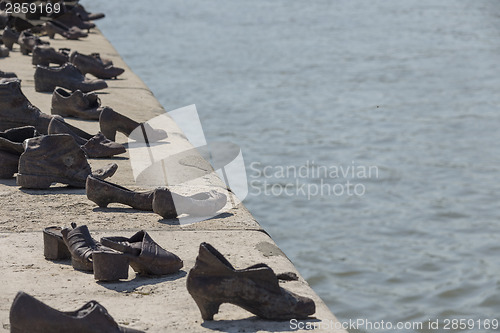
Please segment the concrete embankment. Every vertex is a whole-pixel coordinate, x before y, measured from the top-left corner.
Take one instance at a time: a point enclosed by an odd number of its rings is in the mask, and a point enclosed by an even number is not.
[[[198,308],[186,290],[186,275],[193,266],[201,242],[211,243],[238,269],[258,263],[267,263],[276,273],[295,272],[299,277],[298,281],[280,282],[281,286],[299,294],[313,298],[316,303],[316,313],[312,319],[301,322],[318,325],[323,321],[323,328],[332,331],[336,318],[299,274],[294,266],[241,203],[225,213],[209,220],[189,225],[173,225],[152,212],[141,212],[116,204],[106,209],[99,208],[86,197],[84,189],[69,188],[59,184],[48,190],[26,190],[18,188],[14,179],[0,180],[0,250],[2,257],[0,268],[2,272],[0,298],[0,327],[5,331],[9,331],[9,310],[17,291],[22,290],[58,309],[69,311],[76,309],[92,298],[104,305],[119,324],[151,332],[207,332],[211,331],[236,332],[277,332],[296,331],[297,326],[287,321],[277,322],[262,320],[236,306],[223,304],[212,322],[203,322]],[[96,283],[92,275],[74,270],[69,261],[48,261],[43,258],[42,229],[48,226],[67,226],[72,222],[88,226],[95,239],[106,235],[129,237],[137,231],[143,229],[149,232],[154,240],[166,249],[175,253],[184,261],[184,268],[175,275],[155,277],[139,277],[130,268],[128,280],[110,283]],[[126,68],[125,73],[116,80],[107,80],[109,87],[98,94],[103,104],[137,121],[146,121],[165,112],[150,90],[127,66],[113,47],[98,30],[93,30],[88,38],[78,41],[67,41],[58,36],[49,42],[55,48],[67,47],[85,54],[99,52],[102,57],[111,59],[116,66]],[[16,44],[9,57],[0,60],[0,70],[15,72],[22,81],[22,90],[30,101],[46,113],[50,113],[51,93],[35,93],[31,57],[21,55]],[[112,159],[93,159],[89,161],[94,169],[113,161],[119,165],[118,172],[109,180],[132,189],[140,189],[135,183],[128,153]],[[181,151],[192,147],[173,120],[169,119],[166,129],[169,135],[168,143],[172,149]],[[98,122],[67,119],[68,122],[94,134],[99,130]],[[174,189],[180,193],[191,194],[203,189],[203,185],[197,186],[177,185]],[[170,172],[189,173],[191,166],[178,164],[170,166]],[[205,182],[222,187],[220,180],[208,177]],[[126,144],[127,138],[120,134],[116,140]]]

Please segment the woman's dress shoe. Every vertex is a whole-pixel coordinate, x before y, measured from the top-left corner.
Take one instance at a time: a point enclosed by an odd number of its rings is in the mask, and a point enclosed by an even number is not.
[[[133,191],[126,188],[92,176],[89,176],[86,181],[86,190],[87,198],[95,203],[100,207],[106,207],[111,203],[120,203],[131,207],[138,210],[148,211],[152,211],[153,191],[139,192]]]
[[[208,243],[201,243],[195,265],[190,271],[187,278],[187,289],[197,304],[204,320],[213,320],[214,314],[218,313],[220,304],[229,303],[236,305],[264,319],[277,320],[304,319],[315,313],[315,304],[312,299],[297,295],[279,286],[278,279],[272,269],[264,264],[259,264],[240,270],[235,269],[224,256]]]
[[[124,69],[111,65],[105,66],[102,61],[91,55],[87,55],[79,53],[75,51],[70,55],[70,61],[84,74],[88,73],[93,75],[98,78],[103,79],[108,79],[115,78],[123,73]]]
[[[131,139],[141,142],[154,142],[159,141],[168,137],[167,133],[160,129],[153,129],[148,123],[139,123],[119,113],[108,107],[104,107],[100,115],[99,122],[101,131],[109,140],[115,141],[116,132],[121,132]],[[142,127],[142,131],[133,131],[140,126]],[[133,135],[137,132],[140,135]]]

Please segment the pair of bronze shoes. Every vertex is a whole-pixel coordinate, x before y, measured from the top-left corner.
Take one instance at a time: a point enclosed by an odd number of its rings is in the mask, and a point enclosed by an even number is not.
[[[95,203],[100,207],[106,208],[110,203],[118,203],[126,205],[138,210],[148,211],[152,211],[160,215],[165,219],[173,219],[182,214],[188,214],[194,216],[213,216],[226,205],[227,199],[226,195],[213,190],[212,191],[199,193],[191,196],[185,196],[171,192],[167,187],[160,187],[153,190],[141,192],[133,191],[126,188],[101,179],[99,179],[91,175],[87,178],[86,185],[86,190],[87,198]]]
[[[105,307],[93,300],[88,302],[77,310],[66,312],[59,311],[43,303],[27,293],[20,291],[17,294],[11,306],[9,315],[10,321],[10,332],[15,333],[52,333],[69,332],[92,333],[143,333],[143,331],[133,329],[119,326],[113,318],[109,314]]]
[[[132,267],[136,273],[144,275],[161,275],[172,274],[182,269],[183,263],[178,256],[166,250],[156,243],[146,231],[141,230],[129,238],[123,237],[102,237],[100,243],[92,238],[86,225],[77,227],[73,222],[71,228],[51,227],[44,229],[44,254],[45,258],[53,260],[67,259],[71,257],[73,267],[78,270],[93,271],[96,280],[105,281],[111,281],[128,278],[128,265]]]
[[[123,68],[116,67],[108,61],[103,61],[100,57],[95,54],[87,55],[80,53],[74,50],[69,57],[69,61],[74,65],[84,74],[91,74],[100,79],[109,79],[116,78],[124,72]]]

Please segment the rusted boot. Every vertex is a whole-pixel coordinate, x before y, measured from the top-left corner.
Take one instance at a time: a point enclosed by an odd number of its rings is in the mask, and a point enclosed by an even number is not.
[[[153,191],[138,192],[130,190],[126,188],[92,176],[89,176],[86,181],[86,190],[87,198],[95,203],[100,207],[106,207],[111,203],[119,203],[127,205],[137,210],[152,211]]]
[[[47,132],[48,125],[52,117],[49,115],[42,113],[36,106],[32,105],[22,92],[21,89],[21,81],[17,79],[0,79],[0,130],[30,125],[35,127],[41,134],[46,134]]]
[[[194,267],[190,271],[187,278],[187,289],[197,304],[204,320],[213,320],[214,314],[218,313],[220,304],[229,303],[236,305],[264,319],[276,320],[303,319],[315,313],[315,304],[312,299],[297,295],[279,286],[278,278],[270,267],[264,264],[259,264],[238,270],[233,267],[221,253],[208,243],[201,243]]]
[[[43,113],[35,106],[31,104],[21,90],[21,81],[14,78],[5,78],[0,80],[0,130],[4,130],[17,127],[28,126],[34,126],[39,133],[44,134],[48,134],[48,126],[52,118],[52,116]],[[69,124],[66,124],[69,128],[79,136],[88,140],[93,136]]]

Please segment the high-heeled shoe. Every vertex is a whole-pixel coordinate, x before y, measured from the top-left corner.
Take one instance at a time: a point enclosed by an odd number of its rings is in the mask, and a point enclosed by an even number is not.
[[[79,188],[84,188],[87,176],[92,174],[95,177],[107,178],[113,175],[117,168],[116,163],[112,163],[98,170],[92,171],[83,151],[69,134],[57,134],[36,137],[25,140],[24,145],[25,150],[21,155],[19,159],[18,173],[16,181],[18,185],[24,188],[39,189],[45,189],[50,187],[54,183],[60,183],[65,184]]]
[[[143,331],[123,327],[119,326],[102,305],[95,301],[90,301],[75,311],[65,312],[59,311],[45,304],[20,290],[17,294],[10,309],[10,333],[51,333],[68,332],[91,333],[143,333]]]
[[[121,132],[131,139],[141,142],[155,142],[167,138],[168,136],[166,132],[160,129],[153,129],[148,123],[139,123],[119,113],[108,107],[104,107],[100,115],[99,122],[101,131],[109,140],[115,141],[116,132]],[[142,131],[133,131],[140,126],[142,127]],[[133,135],[132,133],[136,134],[138,135]]]
[[[79,53],[75,51],[70,55],[70,61],[84,74],[90,73],[98,78],[103,79],[108,79],[115,78],[120,75],[124,72],[124,68],[114,67],[113,65],[105,66],[103,62],[91,55],[87,55]]]
[[[182,260],[176,255],[166,250],[156,243],[146,231],[141,230],[129,238],[123,237],[105,237],[101,238],[101,244],[114,250],[122,252],[129,260],[130,265],[138,274],[155,275],[163,275],[175,273],[181,269],[183,265]]]
[[[153,191],[137,192],[130,190],[126,188],[92,176],[88,176],[86,182],[86,190],[87,198],[95,203],[100,207],[106,208],[111,203],[119,203],[127,205],[137,210],[152,211]]]
[[[213,320],[213,316],[218,313],[220,304],[229,303],[236,305],[262,318],[274,320],[304,319],[315,313],[315,304],[312,299],[297,295],[279,286],[278,279],[272,269],[264,264],[258,264],[245,269],[237,270],[230,264],[224,256],[208,243],[201,243],[195,265],[190,271],[187,278],[187,289],[197,304],[204,320]]]

